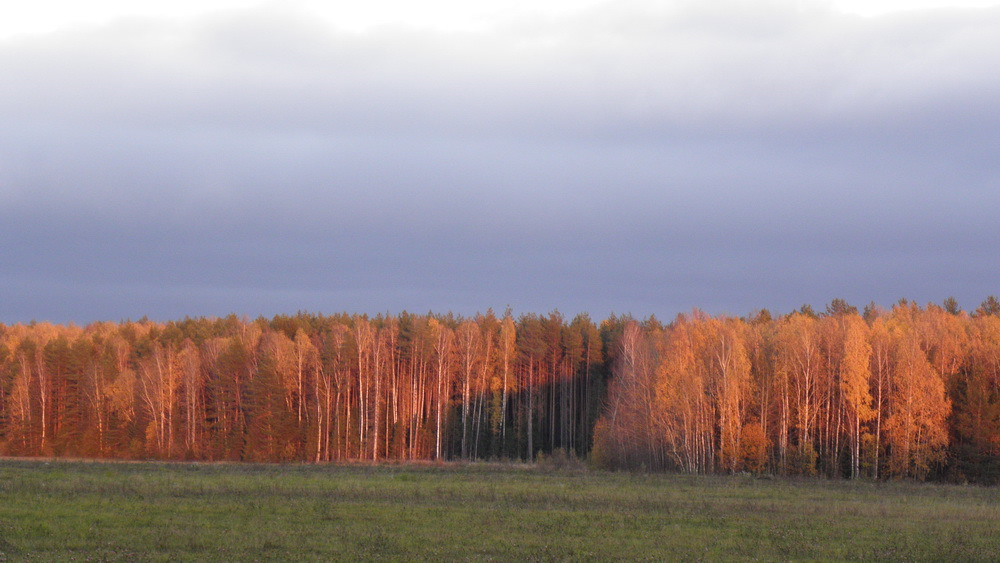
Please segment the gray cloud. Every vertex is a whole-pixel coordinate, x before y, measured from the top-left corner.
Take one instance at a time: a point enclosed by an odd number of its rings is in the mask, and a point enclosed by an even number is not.
[[[840,296],[859,303],[904,297],[938,301],[953,293],[967,307],[996,291],[988,268],[1000,234],[993,212],[1000,204],[1000,177],[994,164],[1000,123],[1000,10],[939,10],[867,19],[779,1],[762,8],[739,2],[707,9],[696,3],[609,2],[570,18],[509,21],[484,33],[444,33],[390,27],[352,34],[305,16],[276,16],[273,11],[232,12],[178,23],[133,19],[101,27],[0,42],[0,235],[6,246],[0,271],[0,323],[47,317],[55,321],[276,312],[500,309],[654,313],[665,318],[694,306],[740,314],[762,306],[783,310]]]

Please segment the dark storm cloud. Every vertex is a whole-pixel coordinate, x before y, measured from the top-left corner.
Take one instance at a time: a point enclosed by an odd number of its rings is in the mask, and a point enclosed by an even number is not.
[[[0,273],[0,323],[47,317],[55,321],[275,312],[499,309],[653,313],[667,317],[692,306],[740,315],[758,307],[789,308],[842,296],[854,302],[940,299],[953,294],[969,308],[996,288],[989,268],[1000,234],[993,215],[1000,204],[1000,178],[995,163],[1000,116],[1000,10],[934,11],[867,19],[779,3],[751,10],[746,2],[708,8],[689,3],[610,2],[570,18],[511,21],[481,34],[431,32],[389,27],[351,34],[304,16],[280,16],[268,11],[233,12],[179,23],[127,19],[108,26],[0,42],[0,231],[5,247]]]

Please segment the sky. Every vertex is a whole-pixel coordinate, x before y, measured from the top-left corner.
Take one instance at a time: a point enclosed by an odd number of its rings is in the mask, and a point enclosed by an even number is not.
[[[889,306],[900,298],[937,303],[952,295],[967,310],[998,292],[1000,233],[1000,1],[630,0],[471,2],[241,2],[236,0],[39,2],[4,10],[0,33],[0,323],[64,322],[297,313],[502,312],[620,314],[667,319],[696,307],[713,314],[745,315],[764,307],[780,314],[809,303],[820,310],[834,298]]]

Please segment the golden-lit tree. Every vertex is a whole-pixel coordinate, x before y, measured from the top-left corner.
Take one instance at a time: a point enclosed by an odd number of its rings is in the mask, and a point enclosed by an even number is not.
[[[933,465],[943,460],[948,438],[946,424],[951,407],[942,377],[933,367],[921,345],[922,339],[916,329],[921,311],[915,305],[901,304],[894,307],[890,320],[890,331],[894,340],[894,350],[890,404],[890,414],[886,426],[888,443],[890,447],[889,468],[892,474],[925,477]]]
[[[436,319],[431,318],[429,324],[431,338],[434,343],[435,363],[435,384],[436,388],[435,401],[435,448],[434,459],[442,459],[444,454],[443,447],[445,439],[443,432],[446,414],[446,409],[450,403],[450,392],[452,381],[452,371],[454,351],[454,332]]]
[[[871,383],[871,369],[872,347],[869,341],[869,328],[859,315],[844,315],[838,319],[842,332],[842,354],[838,372],[839,394],[842,399],[843,411],[848,421],[848,439],[851,463],[851,478],[859,478],[861,471],[861,447],[862,425],[874,418],[875,412],[872,406]]]
[[[481,359],[482,338],[477,324],[472,320],[465,320],[456,331],[457,347],[461,369],[459,375],[459,382],[461,389],[461,457],[468,460],[470,451],[469,422],[472,403],[473,380],[478,370],[478,363]]]
[[[710,395],[713,401],[719,440],[718,455],[720,468],[732,472],[740,469],[741,455],[740,441],[751,389],[750,364],[745,343],[745,326],[737,319],[716,318],[702,321],[703,328],[706,332],[704,356]]]
[[[704,473],[710,471],[715,459],[713,418],[710,412],[711,405],[707,392],[707,381],[698,359],[704,345],[704,332],[698,329],[697,312],[692,319],[684,315],[679,315],[660,344],[660,362],[657,369],[656,388],[656,403],[662,425],[662,433],[667,445],[667,449],[675,467],[691,473]]]
[[[789,410],[794,414],[790,416],[795,422],[797,445],[797,455],[794,471],[810,474],[815,471],[815,452],[814,437],[823,364],[818,331],[818,322],[816,318],[807,314],[796,312],[781,320],[776,337],[778,342],[777,368],[785,379],[783,387],[783,416]]]

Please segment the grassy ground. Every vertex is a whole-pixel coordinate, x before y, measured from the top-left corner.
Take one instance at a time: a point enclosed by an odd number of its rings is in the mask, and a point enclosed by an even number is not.
[[[581,560],[637,559],[678,560],[996,560],[1000,559],[1000,489],[927,484],[772,480],[744,476],[705,477],[572,471],[483,464],[435,466],[308,466],[0,461],[0,560],[242,560],[420,559]]]

